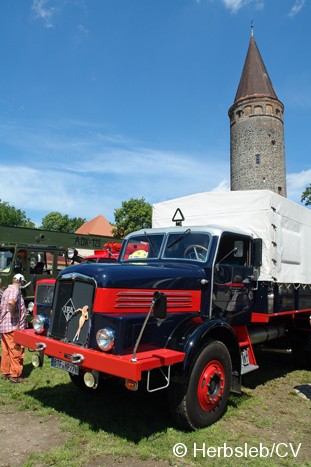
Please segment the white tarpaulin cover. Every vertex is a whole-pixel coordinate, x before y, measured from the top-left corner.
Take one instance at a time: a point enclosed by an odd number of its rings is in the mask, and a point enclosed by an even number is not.
[[[218,225],[229,230],[238,229],[250,234],[255,238],[263,238],[263,262],[260,273],[260,280],[276,281],[280,283],[311,284],[311,210],[268,190],[250,190],[248,191],[216,192],[207,192],[195,194],[158,203],[153,205],[153,212],[152,221],[153,227],[167,227],[175,225],[172,219],[176,210],[180,209],[185,219],[181,225],[188,226]]]

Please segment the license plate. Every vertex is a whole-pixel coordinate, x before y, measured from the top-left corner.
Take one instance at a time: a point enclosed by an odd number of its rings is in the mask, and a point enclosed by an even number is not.
[[[249,359],[248,348],[247,348],[243,350],[242,349],[241,356],[241,360],[242,366],[246,366],[250,364]]]
[[[51,361],[51,366],[55,368],[63,370],[75,375],[78,375],[79,373],[79,366],[75,364],[65,361],[56,358],[52,358]]]

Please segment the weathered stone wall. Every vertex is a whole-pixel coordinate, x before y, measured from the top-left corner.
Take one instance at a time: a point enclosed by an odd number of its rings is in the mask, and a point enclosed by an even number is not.
[[[268,98],[256,98],[252,97],[236,103],[229,109],[230,125],[230,150],[231,172],[231,190],[268,189],[286,197],[286,176],[285,159],[283,113],[283,106],[280,101]]]

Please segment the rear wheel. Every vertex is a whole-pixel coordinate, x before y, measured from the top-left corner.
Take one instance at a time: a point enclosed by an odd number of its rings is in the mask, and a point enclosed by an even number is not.
[[[169,391],[169,401],[172,414],[177,423],[184,428],[193,430],[211,425],[219,419],[225,412],[230,391],[231,383],[232,366],[229,352],[225,345],[219,341],[215,341],[208,344],[197,356],[193,364],[186,381],[180,384],[173,383]]]

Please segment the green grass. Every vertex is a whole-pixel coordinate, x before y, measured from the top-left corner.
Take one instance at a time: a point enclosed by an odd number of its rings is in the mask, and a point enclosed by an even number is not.
[[[85,393],[77,389],[71,382],[66,372],[51,368],[47,358],[42,368],[33,369],[30,362],[31,354],[26,352],[24,375],[30,377],[27,384],[14,385],[2,380],[0,384],[0,403],[9,407],[14,406],[21,411],[28,411],[44,419],[53,416],[59,423],[64,436],[62,444],[57,446],[48,446],[47,452],[30,454],[26,467],[54,465],[59,466],[82,466],[92,462],[96,465],[105,465],[104,461],[109,455],[115,462],[128,456],[149,461],[149,463],[165,460],[174,465],[224,465],[228,466],[242,464],[253,466],[270,465],[279,465],[290,466],[295,461],[293,457],[264,459],[256,458],[208,458],[198,451],[195,458],[193,453],[194,445],[199,448],[220,447],[225,443],[233,449],[246,443],[250,446],[271,446],[273,442],[296,443],[302,442],[304,450],[299,454],[298,465],[311,465],[308,461],[311,457],[309,444],[310,434],[310,423],[309,418],[310,402],[298,396],[293,390],[295,385],[311,382],[310,372],[303,370],[296,370],[285,362],[285,371],[281,370],[277,359],[271,367],[271,358],[266,358],[263,369],[246,376],[241,396],[230,396],[228,409],[224,417],[211,427],[193,432],[184,432],[174,426],[168,410],[165,393],[162,391],[151,394],[140,391],[133,393],[126,390],[121,383],[108,382],[103,392]],[[188,454],[183,458],[176,458],[173,453],[173,446],[177,443],[183,443],[188,449]],[[277,366],[276,371],[270,373]]]

